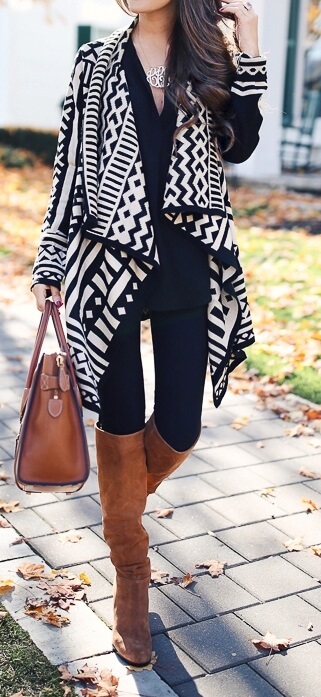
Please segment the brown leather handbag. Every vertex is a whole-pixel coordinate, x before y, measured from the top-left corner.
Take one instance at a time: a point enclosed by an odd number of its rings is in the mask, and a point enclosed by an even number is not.
[[[22,399],[20,414],[20,431],[17,437],[14,463],[15,479],[19,488],[27,492],[62,492],[69,493],[79,490],[88,478],[90,470],[89,454],[82,414],[81,398],[58,310],[54,303],[48,298],[40,322]],[[50,318],[52,318],[60,350],[56,353],[43,355],[38,361]]]

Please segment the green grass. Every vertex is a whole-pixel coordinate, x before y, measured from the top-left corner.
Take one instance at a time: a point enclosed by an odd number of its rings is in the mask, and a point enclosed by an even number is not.
[[[28,634],[14,620],[8,613],[0,622],[0,697],[9,697],[15,693],[21,691],[28,697],[63,697],[63,691],[60,685],[60,674],[57,668],[53,666],[31,640]],[[0,611],[5,609],[0,603]],[[73,687],[71,695],[75,694]]]
[[[295,230],[274,230],[252,227],[238,230],[238,237],[257,343],[247,351],[247,367],[256,369],[260,375],[267,375],[280,382],[290,382],[293,392],[316,403],[321,403],[321,285],[320,238]]]

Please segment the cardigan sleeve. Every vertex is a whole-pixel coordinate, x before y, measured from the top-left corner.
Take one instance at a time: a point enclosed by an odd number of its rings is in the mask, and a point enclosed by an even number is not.
[[[47,210],[41,230],[41,236],[32,276],[32,288],[37,282],[55,286],[59,288],[64,277],[68,233],[72,207],[74,186],[76,174],[76,166],[78,158],[81,138],[81,124],[83,73],[82,54],[80,49],[76,56],[68,89],[64,103],[54,166],[52,186]]]
[[[261,56],[251,57],[243,52],[237,55],[237,67],[235,77],[231,87],[231,99],[228,111],[228,118],[233,128],[235,136],[235,141],[232,147],[227,151],[227,141],[221,140],[220,145],[224,160],[230,163],[241,163],[247,160],[255,150],[259,141],[259,132],[263,118],[258,104],[261,96],[267,88],[267,77],[266,58]]]

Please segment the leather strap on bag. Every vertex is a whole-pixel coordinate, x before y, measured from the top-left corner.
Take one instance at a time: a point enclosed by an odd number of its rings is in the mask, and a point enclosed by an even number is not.
[[[22,418],[24,412],[32,382],[33,376],[38,364],[40,354],[47,330],[49,319],[51,316],[60,349],[65,355],[70,375],[71,385],[76,393],[80,407],[82,407],[81,397],[77,383],[75,374],[71,359],[69,348],[66,340],[59,313],[58,309],[50,299],[47,299],[45,303],[45,309],[41,317],[37,333],[34,347],[23,393],[20,410],[20,418]]]

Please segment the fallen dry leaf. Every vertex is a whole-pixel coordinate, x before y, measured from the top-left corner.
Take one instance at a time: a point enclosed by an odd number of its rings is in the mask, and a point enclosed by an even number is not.
[[[81,668],[77,670],[77,674],[74,677],[74,679],[80,680],[83,682],[90,682],[96,685],[98,681],[99,673],[98,675],[98,671],[96,668],[92,668],[86,663]]]
[[[1,620],[6,616],[8,615],[8,612],[4,611],[0,611],[0,620]]]
[[[0,528],[9,528],[13,526],[5,519],[6,518],[1,517],[0,518]]]
[[[73,529],[63,533],[59,534],[59,539],[64,542],[68,541],[69,542],[74,543],[78,543],[82,537],[82,536],[79,531],[77,531]]]
[[[61,679],[67,681],[73,680],[74,678],[74,677],[69,671],[67,665],[62,665],[58,667],[58,671],[61,673]]]
[[[95,423],[95,420],[91,418],[89,418],[88,420],[87,418],[86,425],[90,427],[94,427]]]
[[[177,585],[181,586],[182,588],[186,588],[193,583],[197,583],[197,578],[193,577],[188,571],[183,577],[173,577],[169,580]]]
[[[306,548],[305,547],[302,541],[303,541],[303,536],[292,539],[291,539],[284,543],[284,545],[288,550],[289,551],[301,551]]]
[[[258,639],[252,639],[251,642],[259,648],[267,649],[271,652],[273,651],[278,652],[286,649],[290,643],[290,639],[286,638],[278,639],[275,635],[268,631],[265,636]]]
[[[294,427],[290,429],[286,429],[285,428],[284,433],[290,437],[309,436],[313,436],[314,434],[314,430],[310,427],[302,425],[304,424],[299,423]]]
[[[158,658],[155,652],[153,650],[151,657],[150,663],[147,665],[143,667],[139,667],[128,665],[126,665],[127,670],[134,672],[141,672],[145,670],[151,671],[156,663]]]
[[[59,615],[51,608],[47,606],[46,601],[42,601],[38,599],[39,605],[31,604],[27,601],[24,610],[25,614],[31,616],[35,619],[43,622],[57,627],[61,627],[65,625],[70,623],[69,618]]]
[[[258,441],[256,444],[256,448],[258,449],[262,449],[266,446],[265,445],[262,441]]]
[[[23,537],[19,537],[17,538],[9,544],[9,546],[13,546],[18,545],[22,543],[27,541],[27,539]]]
[[[79,577],[81,580],[83,584],[90,586],[91,584],[91,580],[89,576],[84,572],[81,572],[79,575]]]
[[[155,509],[157,519],[158,518],[166,518],[172,515],[174,511],[174,509],[173,508],[169,508],[167,509]]]
[[[275,497],[274,488],[275,487],[269,487],[265,489],[264,489],[260,492],[260,496],[265,497]]]
[[[10,695],[10,697],[24,697],[24,695],[23,691],[18,691],[20,692],[17,692],[13,694]]]
[[[0,500],[0,510],[7,513],[15,512],[23,510],[24,509],[20,507],[20,502],[18,501],[12,501],[6,502],[2,500]]]
[[[242,417],[237,417],[230,425],[233,429],[238,430],[240,430],[245,426],[249,424],[249,417],[247,416],[240,416]]]
[[[314,545],[316,546],[311,546],[310,548],[313,552],[316,555],[321,557],[321,545]]]
[[[3,595],[7,593],[11,593],[14,590],[15,586],[14,582],[11,579],[3,580],[0,579],[0,595]]]
[[[320,473],[316,473],[313,471],[308,470],[304,468],[302,468],[301,470],[300,468],[299,474],[305,477],[315,479],[320,479],[321,477]]]
[[[151,569],[151,582],[156,583],[163,585],[167,584],[169,581],[169,574],[165,572],[160,571],[156,569]]]
[[[6,481],[11,478],[10,475],[4,472],[0,472],[0,481]]]
[[[17,571],[22,575],[25,580],[28,580],[34,578],[41,578],[45,568],[45,564],[41,564],[26,562],[24,562],[17,567]]]
[[[310,499],[302,498],[301,501],[305,504],[308,513],[312,513],[314,511],[319,509],[319,507],[314,501]]]
[[[217,560],[211,560],[207,561],[202,562],[204,563],[199,563],[195,564],[195,568],[207,568],[209,573],[213,577],[217,577],[224,573],[224,567],[226,566],[227,562],[221,562]]]

